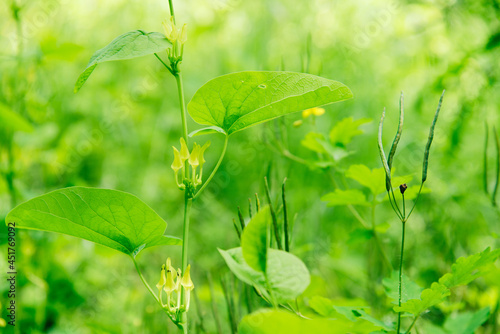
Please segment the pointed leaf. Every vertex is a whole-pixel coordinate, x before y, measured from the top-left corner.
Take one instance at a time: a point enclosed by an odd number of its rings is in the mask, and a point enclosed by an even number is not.
[[[241,246],[245,262],[252,268],[263,273],[266,273],[268,241],[269,237],[270,215],[270,211],[269,206],[265,206],[253,217],[243,231],[241,238]]]
[[[7,215],[6,222],[15,222],[17,228],[31,229],[55,232],[74,236],[107,246],[124,253],[134,256],[142,249],[159,245],[181,245],[181,240],[176,238],[163,235],[167,224],[157,213],[135,196],[124,192],[114,190],[78,187],[72,187],[54,191],[30,200],[16,207]]]
[[[225,130],[228,135],[257,124],[291,113],[352,98],[352,94],[348,87],[341,83],[312,75],[302,73],[284,72],[249,71],[229,74],[218,77],[203,85],[194,95],[188,106],[188,110],[193,119],[200,124],[217,126]]]
[[[74,89],[75,93],[82,87],[97,65],[103,62],[130,59],[144,56],[163,51],[171,47],[171,44],[163,34],[156,32],[152,32],[148,33],[141,30],[135,30],[121,35],[116,38],[109,44],[103,48],[95,52],[91,58],[84,72],[79,76]]]

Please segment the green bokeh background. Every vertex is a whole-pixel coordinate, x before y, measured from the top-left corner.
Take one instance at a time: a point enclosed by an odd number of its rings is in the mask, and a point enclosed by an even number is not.
[[[325,107],[326,113],[311,124],[295,128],[291,124],[302,117],[299,113],[284,117],[291,152],[308,160],[317,156],[300,144],[310,130],[326,133],[343,117],[373,118],[347,148],[354,153],[339,164],[338,172],[360,162],[372,168],[381,167],[376,140],[377,124],[383,108],[387,107],[384,141],[389,144],[396,126],[400,90],[405,92],[406,127],[394,162],[398,174],[415,174],[413,184],[418,184],[427,131],[443,88],[446,93],[430,157],[428,185],[432,192],[423,196],[408,226],[406,274],[425,287],[444,274],[457,258],[499,245],[500,226],[499,213],[483,190],[483,145],[486,123],[491,131],[488,152],[490,194],[495,182],[495,149],[491,140],[492,126],[499,125],[500,87],[500,1],[479,1],[291,0],[188,0],[175,2],[177,21],[188,25],[188,37],[182,65],[187,101],[207,80],[223,74],[245,70],[285,70],[311,73],[343,82],[352,89],[355,99]],[[15,134],[14,163],[19,203],[52,190],[75,185],[117,189],[133,193],[151,206],[168,222],[167,234],[182,236],[183,193],[178,190],[170,167],[173,157],[171,145],[179,146],[181,130],[175,81],[153,56],[133,60],[101,64],[78,94],[73,94],[73,85],[93,52],[124,32],[137,29],[162,32],[161,22],[168,16],[168,1],[20,0],[20,36],[8,0],[0,3],[0,101],[30,120],[35,132]],[[389,274],[380,268],[380,260],[373,257],[373,242],[350,237],[361,227],[345,207],[328,208],[319,198],[334,189],[325,171],[309,168],[278,154],[272,134],[282,121],[275,121],[232,135],[228,152],[215,179],[193,207],[189,252],[192,273],[201,307],[190,312],[194,326],[202,314],[205,331],[216,332],[207,280],[208,272],[214,277],[215,300],[225,333],[230,331],[219,278],[229,272],[217,250],[239,245],[232,223],[239,205],[246,214],[248,199],[258,192],[264,200],[263,177],[268,176],[276,202],[283,179],[287,177],[289,209],[294,219],[292,251],[306,263],[314,279],[307,296],[320,295],[334,299],[359,299],[374,307],[374,312],[385,319],[394,320],[379,281]],[[130,261],[124,255],[76,238],[47,233],[17,230],[17,329],[24,333],[156,333],[174,330],[142,285]],[[461,291],[423,320],[439,324],[453,309],[470,310],[498,305],[500,274],[498,269]],[[137,258],[148,280],[155,285],[161,265],[169,255],[180,267],[180,246],[147,249]],[[398,263],[400,224],[387,202],[377,209],[376,223],[391,225],[381,239],[392,262]],[[197,137],[196,142],[213,141],[206,155],[205,174],[213,168],[223,144],[221,136]],[[0,179],[0,220],[12,209],[6,183]],[[8,287],[3,275],[0,284],[3,318]],[[6,244],[1,245],[0,263],[5,276]],[[0,146],[1,170],[7,168],[7,152]],[[202,127],[189,120],[190,131]],[[353,180],[346,186],[361,189]],[[370,213],[361,207],[360,212],[368,217]]]

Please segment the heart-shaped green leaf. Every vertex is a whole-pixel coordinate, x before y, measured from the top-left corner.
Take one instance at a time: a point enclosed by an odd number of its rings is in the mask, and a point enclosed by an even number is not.
[[[352,98],[352,93],[347,86],[339,82],[308,74],[289,72],[249,71],[229,74],[218,77],[208,82],[197,91],[188,105],[188,110],[193,119],[200,124],[221,127],[228,135],[257,124],[291,113]]]
[[[81,88],[98,64],[103,62],[130,59],[144,56],[163,51],[171,47],[171,44],[163,34],[156,32],[152,32],[148,33],[141,30],[135,30],[121,35],[116,38],[109,44],[103,48],[95,52],[91,58],[84,72],[79,76],[74,89],[75,93]]]
[[[167,224],[156,212],[135,196],[124,192],[114,190],[78,187],[72,187],[54,191],[32,199],[14,208],[6,217],[6,223],[14,222],[17,228],[31,229],[62,233],[91,241],[114,249],[127,254],[134,256],[142,249],[159,245],[181,245],[181,240],[177,238],[163,235]]]

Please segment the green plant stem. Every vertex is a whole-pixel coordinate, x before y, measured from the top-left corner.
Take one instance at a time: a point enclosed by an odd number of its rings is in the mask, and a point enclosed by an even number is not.
[[[183,232],[182,257],[182,266],[181,270],[184,275],[187,266],[188,260],[188,247],[189,225],[190,211],[192,204],[192,199],[185,193],[184,213]],[[182,315],[181,321],[184,333],[188,333],[187,326],[187,312],[183,312]],[[185,306],[185,292],[182,287],[181,294],[181,304]]]
[[[405,225],[406,221],[402,219],[402,232],[401,251],[400,255],[399,272],[399,297],[398,306],[401,307],[402,301],[402,277],[403,259],[404,253],[405,233]],[[398,316],[397,331],[398,334],[400,333],[401,319],[401,312],[398,312]]]
[[[419,315],[415,316],[415,317],[413,321],[405,333],[405,334],[409,334],[411,330],[414,326],[416,322],[419,317]]]
[[[228,144],[228,140],[229,136],[227,135],[226,135],[221,154],[217,163],[212,172],[202,186],[193,197],[193,199],[197,198],[210,182],[214,176],[221,164],[226,152]]]
[[[131,256],[131,258],[134,264],[136,270],[143,283],[148,290],[152,295],[157,302],[163,307],[161,304],[161,302],[158,297],[147,282],[144,277],[134,257]]]
[[[186,117],[186,113],[185,100],[184,91],[183,87],[182,76],[180,72],[174,74],[177,84],[181,114],[182,125],[183,133],[183,137],[187,144],[188,140],[188,133]]]
[[[173,2],[172,0],[168,0],[169,4],[170,14],[173,18],[174,23],[175,25],[175,16],[174,11]]]
[[[12,151],[13,142],[12,144],[13,139],[12,137],[9,141],[8,139],[7,147],[7,151],[8,167],[5,176],[6,181],[10,197],[11,203],[11,208],[15,207],[17,203],[17,196],[15,187],[14,182],[14,156]]]
[[[372,203],[371,213],[372,225],[373,236],[376,244],[382,256],[383,260],[386,265],[390,270],[392,273],[393,267],[388,257],[383,248],[376,230],[375,219],[376,198],[376,196],[374,195]]]

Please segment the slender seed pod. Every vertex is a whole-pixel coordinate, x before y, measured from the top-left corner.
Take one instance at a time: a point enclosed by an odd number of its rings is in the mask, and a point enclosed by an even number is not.
[[[289,230],[288,217],[287,204],[285,192],[285,184],[287,179],[285,178],[282,185],[282,202],[283,206],[284,226],[285,251],[289,252],[290,249],[289,244]]]
[[[280,232],[279,230],[278,223],[276,215],[271,199],[269,187],[267,177],[264,178],[265,184],[265,188],[267,200],[270,210],[274,232],[275,237],[278,249],[281,250],[283,249],[282,245]]]
[[[259,212],[260,208],[260,201],[257,193],[255,193],[256,205],[256,212]]]
[[[483,161],[483,182],[484,191],[488,196],[488,173],[487,152],[489,137],[489,131],[487,122],[485,120],[485,135]]]
[[[238,207],[238,216],[241,227],[241,228],[242,233],[245,227],[245,223],[240,207]]]
[[[241,240],[241,234],[235,219],[233,217],[233,224],[237,234],[239,240]]]
[[[496,168],[496,180],[494,189],[492,195],[492,202],[493,206],[497,206],[496,199],[496,197],[498,190],[500,178],[500,143],[499,139],[498,134],[495,128],[493,128],[495,139],[497,155]]]
[[[388,165],[387,159],[383,148],[382,137],[383,127],[383,123],[385,116],[385,108],[384,108],[381,119],[379,124],[378,137],[378,144],[379,152],[384,168],[386,176],[386,188],[388,192],[391,188],[391,174],[390,169]]]
[[[249,211],[249,217],[251,220],[253,215],[252,212],[252,203],[250,198],[248,198],[249,208],[248,207]]]
[[[440,98],[436,112],[432,123],[429,132],[428,140],[425,149],[423,162],[422,179],[422,183],[426,182],[427,176],[428,161],[429,155],[430,147],[432,143],[434,135],[434,131],[435,127],[441,107],[445,91],[443,89],[443,92]]]
[[[400,140],[402,134],[404,117],[404,99],[403,92],[401,92],[400,101],[400,114],[398,128],[397,132],[394,139],[389,153],[388,160],[388,165],[390,172],[392,169],[392,165],[397,146]]]

